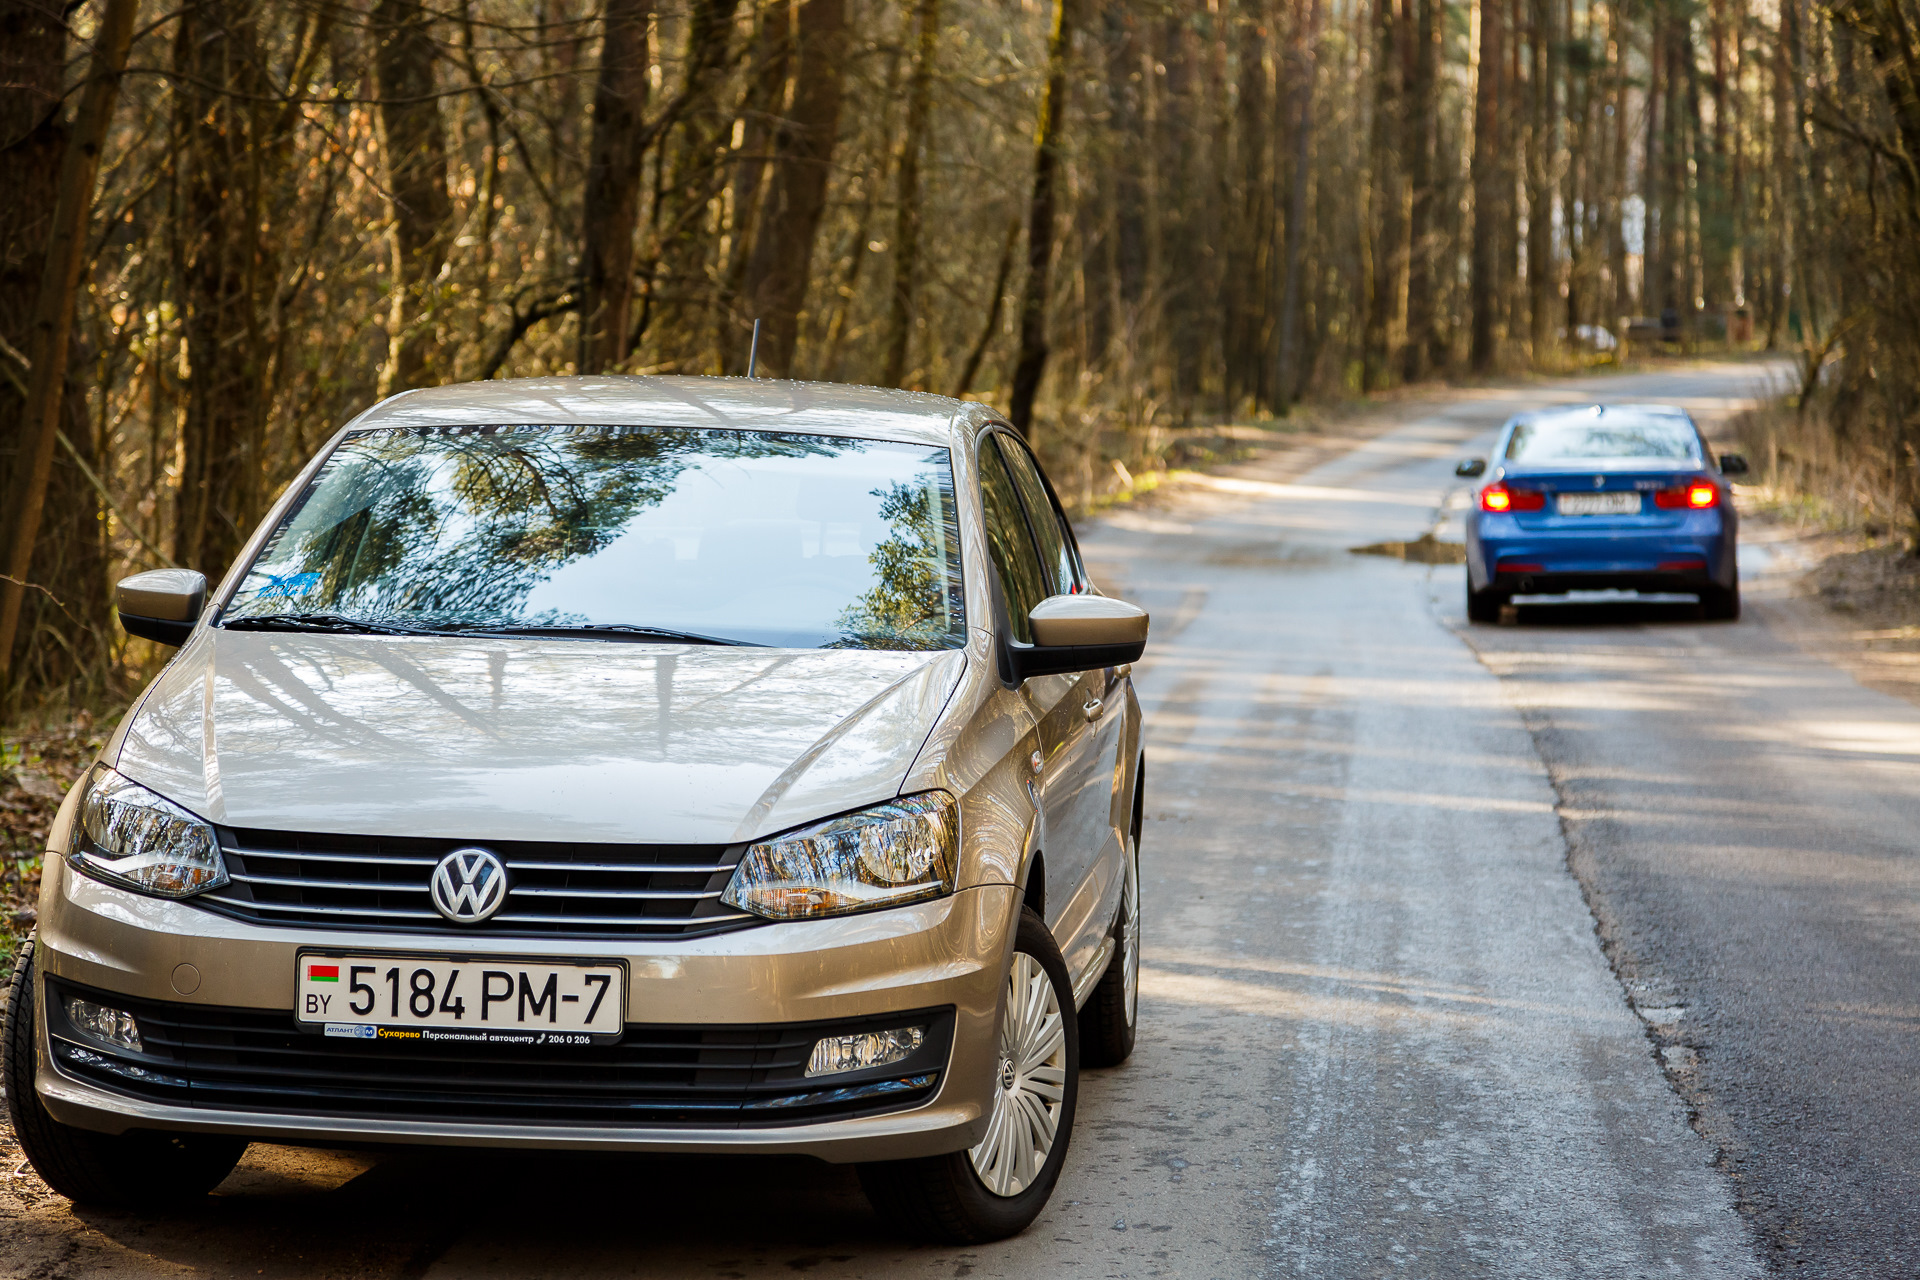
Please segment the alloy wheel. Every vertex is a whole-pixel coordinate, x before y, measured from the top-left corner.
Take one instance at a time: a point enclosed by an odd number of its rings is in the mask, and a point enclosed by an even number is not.
[[[1004,1198],[1018,1195],[1038,1178],[1053,1147],[1065,1093],[1067,1050],[1060,1000],[1051,980],[1036,958],[1016,951],[1009,978],[994,1099],[985,1136],[968,1154],[975,1172],[988,1190]]]

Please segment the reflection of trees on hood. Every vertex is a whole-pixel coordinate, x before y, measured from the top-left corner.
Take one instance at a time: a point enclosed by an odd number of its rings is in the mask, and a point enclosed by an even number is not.
[[[348,439],[330,460],[314,490],[270,544],[255,571],[283,582],[298,572],[319,575],[313,589],[297,596],[260,594],[243,602],[236,615],[282,612],[342,612],[375,618],[400,614],[467,622],[564,623],[581,619],[561,616],[523,617],[515,608],[548,574],[606,548],[641,511],[671,495],[685,470],[707,460],[833,455],[862,447],[858,441],[773,433],[582,426],[385,430]]]
[[[912,486],[894,481],[886,490],[871,491],[882,500],[878,511],[891,530],[869,555],[876,583],[843,612],[838,623],[848,642],[862,647],[941,648],[952,642],[953,620],[961,616],[964,605],[958,576],[950,577],[948,549],[958,545],[959,535],[952,494],[927,484]]]

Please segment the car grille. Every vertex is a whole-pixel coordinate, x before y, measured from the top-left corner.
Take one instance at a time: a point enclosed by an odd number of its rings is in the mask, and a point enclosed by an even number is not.
[[[61,1070],[118,1093],[197,1108],[314,1116],[407,1118],[506,1124],[761,1127],[849,1117],[910,1107],[931,1097],[947,1062],[954,1018],[950,1009],[924,1010],[854,1020],[750,1026],[683,1027],[630,1025],[619,1043],[565,1048],[491,1046],[484,1050],[447,1044],[330,1038],[297,1032],[289,1012],[220,1008],[130,999],[50,980],[48,989],[110,1003],[135,1015],[145,1051],[135,1054],[91,1042],[72,1029],[59,1009],[48,1011]],[[909,1059],[885,1068],[810,1079],[803,1074],[812,1046],[822,1035],[884,1030],[909,1025],[927,1025],[928,1038]]]
[[[686,845],[617,845],[558,842],[482,841],[354,836],[223,829],[218,832],[231,883],[193,901],[221,913],[265,924],[315,926],[331,929],[474,934],[484,936],[689,937],[763,923],[718,901],[742,852],[742,846]],[[477,844],[493,852],[507,868],[508,890],[504,906],[485,922],[456,924],[443,918],[432,906],[428,885],[435,866],[449,851]]]

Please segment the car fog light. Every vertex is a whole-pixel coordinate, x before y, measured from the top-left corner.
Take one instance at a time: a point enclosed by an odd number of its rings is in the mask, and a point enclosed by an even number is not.
[[[129,1013],[80,998],[69,998],[66,1002],[67,1016],[76,1029],[103,1043],[136,1052],[143,1052],[143,1044],[135,1018]]]
[[[811,1053],[805,1074],[810,1077],[841,1073],[889,1065],[909,1057],[925,1041],[925,1027],[916,1026],[885,1031],[830,1037],[817,1041]]]

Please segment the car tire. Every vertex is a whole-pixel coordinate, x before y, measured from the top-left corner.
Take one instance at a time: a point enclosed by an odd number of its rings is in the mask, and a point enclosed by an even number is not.
[[[52,1118],[35,1089],[33,941],[29,940],[18,951],[0,1042],[0,1071],[14,1133],[24,1155],[49,1187],[77,1204],[99,1207],[144,1208],[175,1205],[204,1196],[229,1175],[247,1148],[245,1140],[220,1136],[134,1132],[114,1136],[66,1125]]]
[[[975,1148],[932,1157],[861,1165],[858,1172],[866,1195],[881,1216],[908,1236],[931,1243],[976,1244],[1016,1236],[1036,1219],[1053,1192],[1068,1150],[1075,1112],[1080,1045],[1066,965],[1045,922],[1029,908],[1021,909],[1001,1020],[1000,1074],[985,1134]]]
[[[1082,1067],[1112,1067],[1124,1063],[1132,1053],[1136,1039],[1142,908],[1139,871],[1138,826],[1127,841],[1122,901],[1117,912],[1111,936],[1115,944],[1105,972],[1078,1015]]]
[[[1738,580],[1730,587],[1711,586],[1701,591],[1700,602],[1704,619],[1712,621],[1737,621],[1741,615],[1741,600]]]
[[[1498,623],[1501,611],[1506,601],[1500,594],[1491,590],[1477,591],[1472,587],[1469,575],[1466,587],[1466,614],[1469,621],[1477,623]]]

